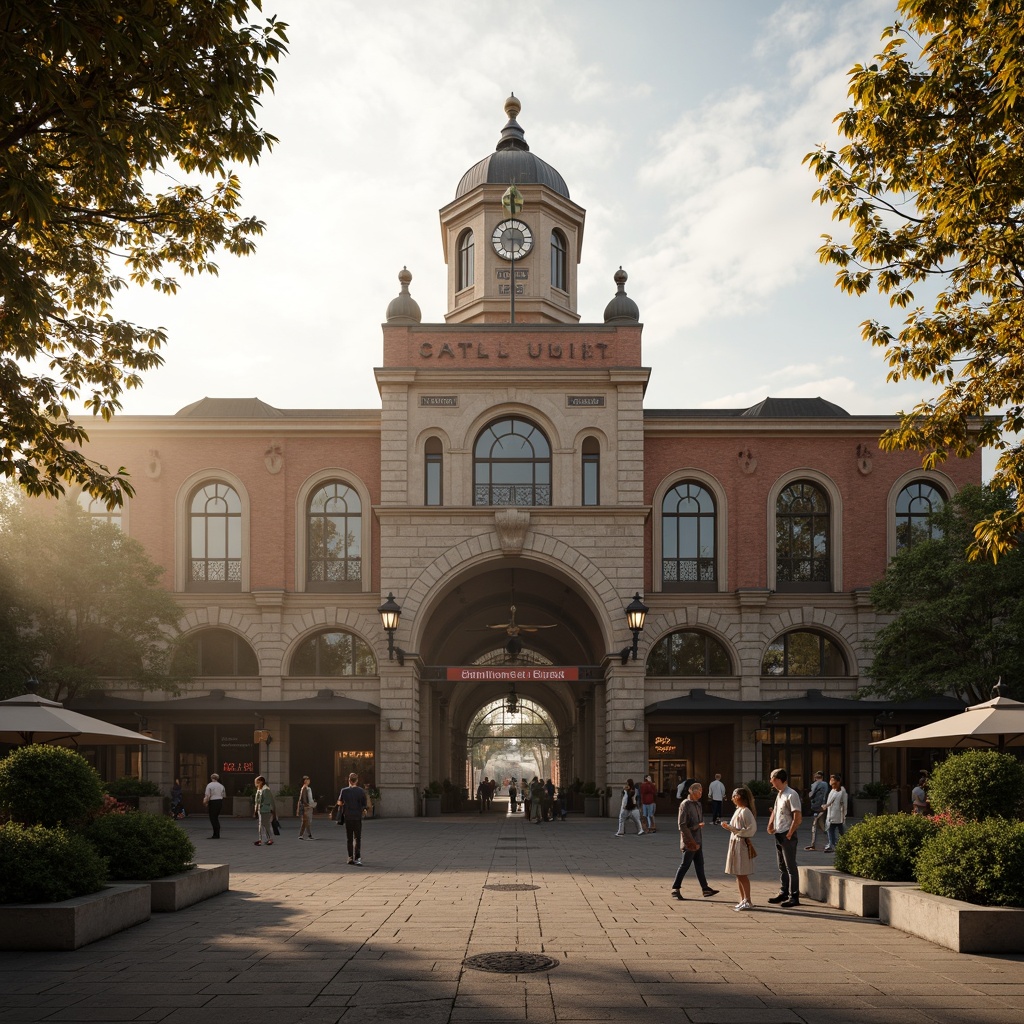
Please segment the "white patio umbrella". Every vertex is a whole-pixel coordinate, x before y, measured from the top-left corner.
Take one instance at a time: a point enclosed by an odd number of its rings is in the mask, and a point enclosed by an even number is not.
[[[991,700],[970,707],[960,714],[869,744],[874,747],[982,748],[1001,749],[1012,746],[1024,746],[1024,703],[997,694]],[[992,689],[994,694],[1003,689],[1001,683]]]
[[[64,708],[62,704],[42,698],[34,694],[24,695],[0,702],[0,742],[11,744],[45,743],[68,746],[81,745],[132,745],[146,743],[162,743],[163,741]]]

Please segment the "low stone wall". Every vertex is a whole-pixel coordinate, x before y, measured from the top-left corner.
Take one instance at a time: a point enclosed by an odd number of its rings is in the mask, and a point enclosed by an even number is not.
[[[856,876],[825,866],[800,866],[802,893],[808,898],[862,917],[875,918],[879,916],[879,894],[882,887],[916,888],[916,882],[881,882]]]
[[[958,952],[969,953],[1024,953],[1024,908],[982,907],[926,893],[917,888],[895,888],[883,885],[879,897],[879,919],[883,923]]]
[[[147,882],[151,890],[151,908],[153,912],[173,912],[207,899],[229,889],[229,864],[219,864],[217,865],[198,865],[193,870]]]
[[[56,903],[0,905],[0,950],[73,950],[148,920],[151,915],[151,896],[149,884],[114,884],[96,893]]]

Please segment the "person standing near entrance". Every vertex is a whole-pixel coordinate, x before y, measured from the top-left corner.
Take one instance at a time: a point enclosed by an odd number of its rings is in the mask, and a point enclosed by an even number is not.
[[[721,822],[723,803],[726,797],[726,787],[722,781],[721,774],[716,774],[709,787],[709,794],[712,804],[712,812],[713,824],[720,824]]]
[[[367,808],[366,792],[358,784],[358,776],[352,772],[348,778],[348,785],[341,790],[337,803],[342,810],[346,833],[348,859],[347,863],[362,866],[361,853],[361,842],[362,820]]]
[[[639,787],[641,810],[641,816],[644,820],[646,831],[652,833],[656,832],[655,819],[656,801],[657,791],[650,775],[646,775]]]
[[[214,773],[210,777],[210,781],[205,790],[203,803],[207,806],[212,832],[211,839],[220,839],[220,828],[219,819],[226,793],[225,787],[220,783],[218,774]]]
[[[258,776],[255,780],[256,792],[254,796],[254,814],[258,822],[258,835],[254,845],[273,845],[272,820],[274,813],[274,801],[273,796],[263,776]]]
[[[510,782],[508,787],[509,805],[509,813],[514,815],[517,811],[517,802],[518,792],[514,777]]]
[[[834,852],[839,837],[845,833],[845,821],[848,810],[848,795],[842,784],[842,775],[833,773],[830,777],[830,791],[826,805],[827,844],[825,848],[826,853]]]
[[[780,893],[767,902],[789,908],[799,906],[799,873],[797,865],[797,832],[802,819],[800,795],[788,785],[788,774],[785,769],[778,768],[772,771],[770,778],[777,795],[768,821],[767,832],[775,836],[777,858],[780,875]]]
[[[825,805],[830,789],[824,780],[823,772],[819,771],[815,773],[814,781],[809,792],[810,811],[812,819],[811,844],[805,847],[806,851],[816,851],[816,835],[819,828],[824,834],[826,830]],[[830,845],[826,835],[826,846]]]
[[[311,826],[313,810],[315,802],[312,791],[310,777],[304,776],[298,799],[298,807],[300,815],[300,831],[298,839],[315,840]]]

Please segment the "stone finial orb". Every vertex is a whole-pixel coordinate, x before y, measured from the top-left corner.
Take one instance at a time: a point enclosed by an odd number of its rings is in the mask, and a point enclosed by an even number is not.
[[[388,305],[386,315],[387,323],[421,323],[421,313],[420,308],[409,292],[409,285],[412,279],[412,274],[408,271],[407,267],[403,267],[398,276],[401,287],[400,293]]]

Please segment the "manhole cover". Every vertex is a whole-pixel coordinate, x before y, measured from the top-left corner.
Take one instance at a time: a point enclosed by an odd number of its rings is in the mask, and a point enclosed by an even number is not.
[[[506,883],[502,884],[486,884],[483,888],[487,890],[505,892],[530,891],[539,889],[540,887],[536,885],[523,883]]]
[[[481,954],[466,958],[463,962],[464,967],[494,973],[512,974],[536,972],[550,969],[559,965],[559,961],[549,956],[515,951],[507,951]]]

